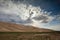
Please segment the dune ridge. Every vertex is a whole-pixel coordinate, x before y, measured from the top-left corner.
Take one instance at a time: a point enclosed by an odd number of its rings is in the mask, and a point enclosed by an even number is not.
[[[53,32],[53,30],[41,28],[37,28],[32,26],[29,26],[18,24],[6,22],[0,22],[0,32]]]

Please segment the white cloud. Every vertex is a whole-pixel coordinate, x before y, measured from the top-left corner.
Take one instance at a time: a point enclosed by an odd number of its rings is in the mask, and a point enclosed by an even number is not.
[[[56,31],[60,31],[60,25],[53,25],[46,28],[51,29]]]
[[[38,7],[35,7],[35,6],[29,4],[28,5],[23,3],[19,3],[19,4],[13,3],[12,1],[4,1],[2,0],[0,1],[0,8],[1,10],[0,10],[0,14],[1,14],[0,16],[0,19],[2,19],[2,20],[7,21],[8,20],[8,21],[11,21],[12,18],[12,21],[16,22],[17,23],[25,24],[25,25],[33,25],[33,26],[37,26],[38,28],[48,28],[48,29],[50,28],[55,30],[56,28],[55,28],[56,26],[55,27],[44,27],[45,24],[47,24],[47,23],[49,24],[49,22],[51,22],[55,18],[51,16],[49,16],[51,12],[43,11],[39,6]],[[2,15],[3,13],[4,15]],[[8,15],[10,15],[9,17]],[[57,29],[59,29],[58,27]],[[5,2],[3,3],[3,2]],[[5,14],[7,14],[5,15]],[[2,15],[2,16],[1,15]]]

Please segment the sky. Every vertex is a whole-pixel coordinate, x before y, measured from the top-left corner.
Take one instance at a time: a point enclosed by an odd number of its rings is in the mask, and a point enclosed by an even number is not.
[[[39,28],[52,29],[50,30],[60,31],[60,0],[0,0],[0,21],[9,22],[19,24],[28,25],[33,26]]]

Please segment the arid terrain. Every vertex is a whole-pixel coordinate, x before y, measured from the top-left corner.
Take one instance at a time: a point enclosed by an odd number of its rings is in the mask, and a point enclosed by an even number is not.
[[[13,23],[0,22],[0,40],[60,40],[60,33],[56,32],[52,30],[40,28],[38,28],[31,26],[18,25]]]
[[[20,25],[12,23],[0,22],[0,32],[53,32],[53,30],[46,29],[33,27],[34,26],[26,26],[22,25],[18,24]]]

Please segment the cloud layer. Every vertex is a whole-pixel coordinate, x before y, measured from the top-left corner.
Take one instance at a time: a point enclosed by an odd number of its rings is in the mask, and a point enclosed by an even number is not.
[[[40,6],[36,7],[30,4],[26,4],[25,2],[26,0],[22,2],[17,1],[19,2],[17,2],[9,0],[5,1],[4,0],[0,0],[0,10],[1,8],[0,13],[0,21],[14,22],[14,23],[27,25],[38,26],[39,29],[41,25],[42,29],[44,25],[48,23],[49,24],[54,18],[55,17],[51,16],[50,15],[51,12],[48,12],[41,9]]]

